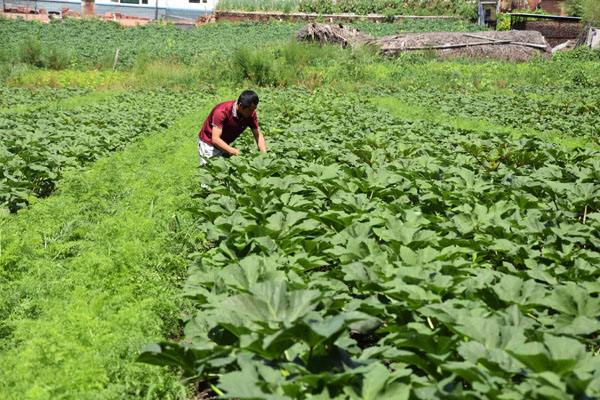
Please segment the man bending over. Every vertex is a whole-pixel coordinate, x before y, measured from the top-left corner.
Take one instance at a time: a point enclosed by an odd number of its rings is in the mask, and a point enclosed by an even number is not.
[[[255,139],[259,151],[263,152],[267,151],[264,137],[259,127],[256,111],[259,101],[258,95],[254,92],[248,90],[241,93],[238,99],[224,102],[215,106],[205,120],[199,133],[198,150],[201,165],[205,165],[208,159],[215,156],[234,156],[240,154],[240,150],[231,145],[247,127],[250,127]]]

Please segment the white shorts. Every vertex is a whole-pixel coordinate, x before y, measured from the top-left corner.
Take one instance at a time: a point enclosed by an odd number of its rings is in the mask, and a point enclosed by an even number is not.
[[[211,145],[206,143],[199,139],[198,140],[198,152],[201,166],[206,164],[209,158],[214,157],[220,156],[224,156],[225,154],[223,151]]]

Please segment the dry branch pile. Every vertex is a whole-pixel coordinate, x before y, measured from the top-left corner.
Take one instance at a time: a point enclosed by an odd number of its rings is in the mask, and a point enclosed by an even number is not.
[[[535,56],[550,57],[551,49],[545,39],[538,31],[517,31],[501,32],[489,31],[473,33],[453,32],[405,33],[378,38],[374,38],[355,29],[350,29],[340,25],[311,24],[298,31],[297,40],[317,41],[321,43],[336,43],[344,47],[368,44],[374,45],[380,48],[382,53],[388,55],[395,55],[404,51],[423,50],[435,51],[441,58],[471,57],[480,58],[489,58],[513,61],[526,61]]]
[[[296,36],[299,41],[317,41],[322,44],[326,43],[339,44],[343,47],[359,45],[365,44],[373,42],[375,38],[365,34],[356,29],[345,27],[342,24],[334,25],[312,23],[299,30]]]

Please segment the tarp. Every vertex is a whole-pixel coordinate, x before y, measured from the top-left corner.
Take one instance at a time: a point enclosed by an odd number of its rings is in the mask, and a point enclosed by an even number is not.
[[[600,29],[592,27],[588,30],[586,41],[586,45],[591,48],[600,50]]]

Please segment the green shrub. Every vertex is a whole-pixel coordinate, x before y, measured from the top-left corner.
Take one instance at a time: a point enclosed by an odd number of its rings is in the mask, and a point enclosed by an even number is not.
[[[371,2],[362,0],[337,0],[336,4],[337,12],[346,13],[364,14],[377,13],[382,11],[381,6],[376,0]]]
[[[299,10],[303,12],[307,12],[318,13],[322,14],[333,13],[335,9],[333,4],[331,0],[301,0],[299,4]]]
[[[231,10],[254,11],[282,11],[286,13],[298,10],[299,0],[226,0],[220,0],[217,5],[217,9],[222,10]]]
[[[497,15],[497,19],[496,30],[499,31],[509,31],[511,26],[510,23],[510,14],[504,13],[500,13]]]
[[[248,80],[260,86],[264,86],[273,85],[277,83],[275,67],[272,56],[261,50],[253,50],[246,48],[240,48],[235,51],[232,58],[232,72],[234,75],[234,81],[241,81]]]
[[[55,70],[61,70],[65,69],[69,67],[71,62],[71,57],[69,52],[63,49],[56,47],[50,47],[45,51],[44,58],[44,67]]]
[[[596,0],[584,0],[583,14],[584,20],[595,23],[600,23],[600,1]]]
[[[11,65],[10,65],[6,63],[0,63],[0,83],[2,83],[6,81],[11,75],[12,70]]]
[[[25,39],[20,48],[20,61],[27,64],[37,67],[44,67],[44,62],[42,54],[42,47],[40,42],[36,37],[30,36]]]
[[[104,70],[111,69],[114,64],[116,49],[107,48],[102,50],[93,64],[93,67],[100,70]]]
[[[596,0],[567,0],[567,11],[570,15],[582,17],[585,21],[594,22],[600,22],[600,1]]]
[[[375,13],[390,16],[402,14],[427,15],[431,14],[438,15],[457,15],[471,19],[476,18],[476,10],[475,3],[469,0],[351,0],[226,0],[221,0],[216,8],[223,10],[244,10],[248,11],[263,10],[281,11],[285,12],[296,11],[324,14],[337,13],[353,13],[361,15]]]
[[[135,69],[137,73],[141,73],[145,72],[148,66],[152,60],[151,61],[150,53],[145,48],[141,48],[136,56]]]
[[[4,64],[5,63],[10,63],[12,60],[12,55],[8,48],[3,47],[1,48],[0,49],[0,63]]]
[[[563,61],[585,61],[600,62],[600,51],[593,50],[586,46],[581,46],[577,48],[570,51],[566,51],[558,52],[553,55],[553,59]]]
[[[291,41],[290,43],[276,50],[275,55],[283,58],[284,62],[288,65],[296,67],[304,66],[310,62],[311,58],[307,47],[295,41]]]
[[[239,48],[231,58],[231,66],[228,71],[232,76],[232,82],[241,83],[246,80],[260,86],[278,86],[313,85],[309,82],[316,80],[322,81],[327,76],[333,77],[333,81],[346,79],[353,81],[367,79],[367,67],[375,62],[379,56],[376,50],[368,46],[364,46],[353,49],[344,49],[335,45],[302,44],[292,41],[287,44],[264,48],[258,50],[247,48]]]
[[[372,4],[373,11],[382,14],[407,15],[454,15],[461,16],[468,19],[475,19],[477,15],[476,5],[472,2],[467,0],[376,0],[372,2],[362,2]]]
[[[136,85],[140,87],[149,88],[155,87],[168,88],[175,90],[197,90],[206,93],[214,92],[214,90],[208,82],[213,82],[218,80],[223,81],[222,76],[223,76],[225,67],[217,68],[207,68],[205,63],[200,63],[195,66],[188,66],[171,62],[167,62],[155,60],[146,65],[144,69],[136,71],[135,80]]]
[[[455,14],[462,17],[473,21],[477,19],[478,14],[476,6],[473,3],[461,1],[455,7]]]
[[[576,16],[582,16],[583,14],[583,0],[567,0],[566,3],[567,11],[569,15]]]

